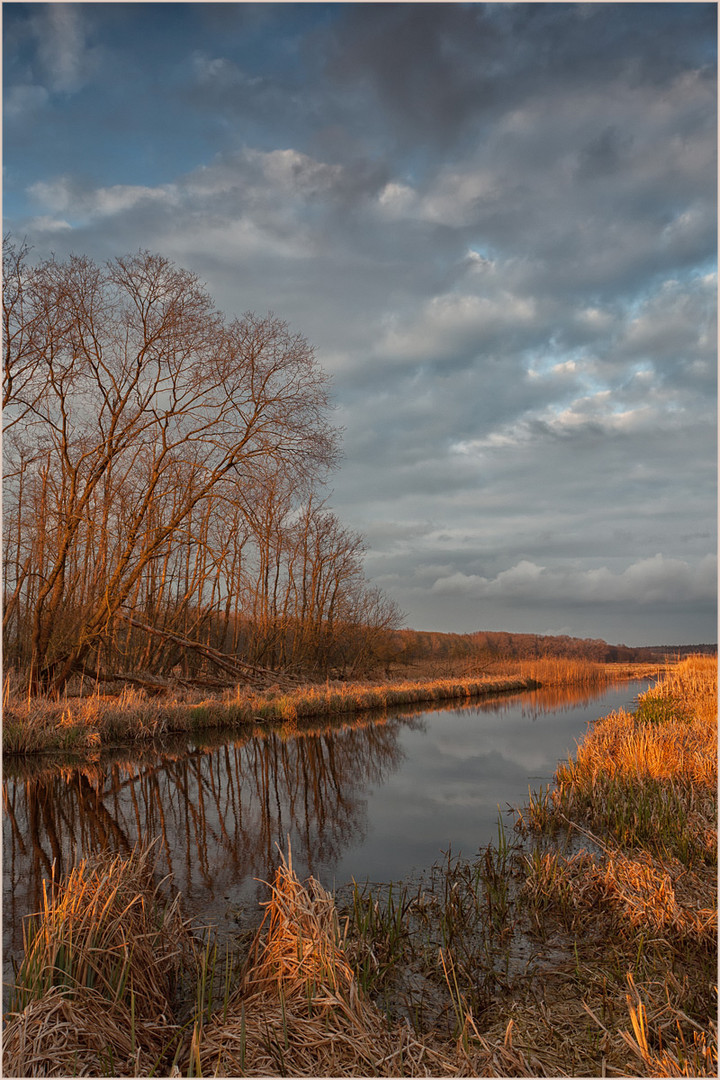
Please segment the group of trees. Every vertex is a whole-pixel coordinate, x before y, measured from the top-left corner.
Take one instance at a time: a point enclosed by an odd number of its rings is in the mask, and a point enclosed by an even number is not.
[[[442,633],[401,629],[388,636],[386,648],[392,650],[397,661],[404,664],[446,661],[466,661],[475,665],[498,662],[552,658],[564,658],[602,663],[622,662],[663,661],[685,651],[717,652],[716,645],[629,647],[623,644],[611,645],[601,639],[585,639],[561,635],[542,635],[493,631],[479,631],[467,634]]]
[[[362,576],[363,539],[342,526],[321,497],[323,484],[338,458],[338,433],[328,423],[328,384],[307,341],[272,314],[228,320],[219,313],[196,276],[147,251],[99,265],[86,257],[32,262],[25,247],[6,240],[3,261],[4,413],[4,644],[6,664],[29,670],[34,689],[60,690],[74,672],[182,671],[187,676],[198,675],[210,654],[182,646],[189,639],[249,664],[326,674],[332,665],[357,670],[386,631],[398,626],[399,612]]]

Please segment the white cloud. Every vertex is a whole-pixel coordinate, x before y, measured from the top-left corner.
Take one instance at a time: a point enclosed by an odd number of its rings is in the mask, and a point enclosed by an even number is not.
[[[51,210],[58,212],[64,211],[69,209],[74,199],[73,192],[73,184],[71,179],[61,177],[49,182],[39,181],[31,185],[28,189],[28,194],[37,202]]]
[[[101,216],[119,214],[146,202],[171,203],[177,202],[175,185],[165,185],[153,188],[140,185],[114,185],[110,187],[100,188],[93,193],[92,212]]]
[[[71,224],[65,220],[51,217],[52,216],[44,215],[32,219],[28,225],[31,229],[40,233],[61,233],[72,229]]]
[[[173,184],[154,187],[139,185],[115,185],[93,189],[83,189],[69,177],[59,177],[49,182],[40,181],[30,186],[28,192],[35,201],[55,213],[64,213],[83,218],[101,218],[111,216],[131,210],[144,203],[152,202],[173,205],[177,200],[177,190]]]
[[[248,152],[248,160],[259,162],[264,177],[276,191],[292,194],[299,193],[305,196],[320,194],[330,191],[341,181],[345,174],[345,169],[339,165],[329,165],[315,160],[304,154],[292,149],[284,149],[263,153],[256,151]]]
[[[523,560],[492,578],[459,572],[436,579],[431,591],[439,595],[461,594],[474,599],[494,598],[531,605],[546,603],[572,605],[590,602],[599,604],[632,603],[643,605],[691,603],[711,599],[716,593],[717,558],[709,555],[693,565],[683,560],[665,557],[659,553],[652,557],[639,560],[618,574],[605,566],[588,569],[564,568],[551,569],[528,560]]]
[[[99,49],[90,47],[86,41],[85,20],[81,4],[52,3],[44,6],[41,13],[36,16],[36,30],[39,40],[38,56],[51,90],[62,93],[73,93],[80,89],[97,70],[100,63]]]
[[[442,170],[424,193],[403,182],[393,181],[387,183],[378,197],[377,203],[383,215],[390,218],[410,218],[429,223],[457,227],[471,223],[477,215],[477,206],[479,201],[497,197],[498,179],[489,168],[474,166],[465,170],[451,169]]]
[[[187,262],[189,258],[211,257],[214,263],[218,260],[231,264],[239,260],[254,257],[295,260],[306,259],[312,252],[313,244],[312,237],[299,227],[287,233],[272,230],[252,220],[251,216],[241,215],[234,219],[190,221],[184,224],[182,228],[169,227],[162,239],[162,250],[176,260]],[[267,296],[263,302],[268,306]]]
[[[709,275],[709,280],[695,279],[689,282],[672,279],[666,280],[641,306],[636,315],[627,322],[617,342],[619,351],[626,356],[648,357],[657,360],[670,354],[673,360],[690,360],[699,348],[707,358],[714,357],[716,345],[716,306],[717,296],[715,275]]]
[[[261,80],[257,77],[250,77],[244,72],[232,61],[223,57],[216,57],[212,58],[200,52],[196,52],[192,58],[192,67],[196,80],[201,86],[213,88],[224,92],[242,85],[250,87],[259,84]]]
[[[383,216],[389,219],[397,218],[398,219],[416,215],[419,202],[417,194],[411,186],[395,181],[391,181],[386,184],[378,196],[377,200]]]
[[[450,226],[460,226],[471,223],[476,217],[479,201],[497,198],[499,178],[491,169],[477,166],[467,170],[449,170],[441,173],[437,182],[421,201],[418,215],[424,220]]]
[[[472,348],[480,351],[487,342],[499,338],[503,333],[516,335],[518,330],[532,325],[539,313],[534,298],[515,295],[507,291],[500,291],[494,296],[466,294],[441,294],[426,302],[412,319],[390,320],[385,335],[376,348],[376,354],[392,358],[421,360],[454,356],[461,350]]]

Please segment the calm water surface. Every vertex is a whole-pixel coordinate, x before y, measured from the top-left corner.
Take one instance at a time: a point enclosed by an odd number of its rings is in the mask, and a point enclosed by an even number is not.
[[[20,952],[22,916],[41,907],[43,877],[49,877],[53,860],[61,875],[85,855],[103,848],[127,852],[137,840],[158,838],[159,868],[182,891],[185,911],[219,927],[221,935],[237,927],[237,918],[250,918],[268,891],[255,879],[269,880],[290,835],[295,869],[302,875],[312,873],[329,889],[351,881],[400,879],[428,868],[448,851],[470,857],[497,836],[498,812],[525,803],[529,788],[549,783],[558,762],[574,752],[589,723],[614,709],[631,705],[647,682],[620,683],[593,696],[544,691],[487,699],[471,705],[423,711],[398,709],[381,718],[374,712],[345,723],[321,724],[286,735],[270,729],[264,737],[215,736],[210,742],[184,737],[155,750],[105,752],[97,763],[81,766],[42,759],[23,765],[6,761],[3,786],[3,927],[4,979],[9,978],[9,961]]]

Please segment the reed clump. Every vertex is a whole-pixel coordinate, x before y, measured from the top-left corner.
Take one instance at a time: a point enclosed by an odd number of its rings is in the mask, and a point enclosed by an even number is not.
[[[292,872],[291,862],[281,864],[276,874],[262,927],[252,944],[244,979],[224,1010],[196,1032],[191,1051],[198,1075],[354,1075],[374,1069],[393,1053],[389,1037],[379,1014],[359,993],[352,968],[343,953],[340,929],[332,898],[312,878],[304,888]]]
[[[281,863],[272,886],[264,921],[253,943],[240,986],[223,1009],[219,1009],[209,1022],[195,1028],[190,1049],[190,1065],[196,1075],[237,1076],[425,1076],[536,1075],[525,1056],[512,1048],[512,1039],[493,1047],[478,1032],[470,1010],[463,1011],[459,1037],[447,1039],[423,1038],[407,1022],[391,1023],[358,985],[355,967],[349,960],[348,919],[342,926],[332,897],[311,877],[304,885],[295,877],[290,860]],[[438,971],[442,961],[436,956]]]
[[[32,1000],[21,1013],[7,1020],[3,1040],[3,1071],[5,1076],[20,1077],[49,1076],[53,1077],[86,1076],[137,1076],[150,1075],[165,1033],[159,1029],[154,1033],[146,1023],[135,1018],[123,1004],[110,1002],[99,994],[86,988],[75,992],[71,997],[59,987],[53,987],[40,998]]]
[[[146,1075],[165,1055],[169,1043],[179,1035],[180,1027],[174,1020],[183,971],[195,967],[195,950],[190,930],[179,913],[179,899],[165,903],[153,876],[152,849],[135,848],[129,856],[99,857],[79,863],[64,881],[45,883],[43,910],[24,927],[25,949],[13,990],[3,1039],[3,1071],[9,1076]]]

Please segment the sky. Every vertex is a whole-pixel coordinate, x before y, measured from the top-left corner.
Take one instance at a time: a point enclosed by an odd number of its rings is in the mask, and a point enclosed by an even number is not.
[[[590,637],[634,645],[717,641],[716,332],[716,5],[698,3],[540,4],[4,3],[3,229],[31,243],[34,256],[85,254],[100,260],[148,248],[197,273],[228,316],[272,311],[313,342],[319,363],[333,377],[334,423],[342,426],[344,458],[328,500],[343,524],[366,535],[366,575],[395,601],[414,629],[465,632],[483,629]]]

